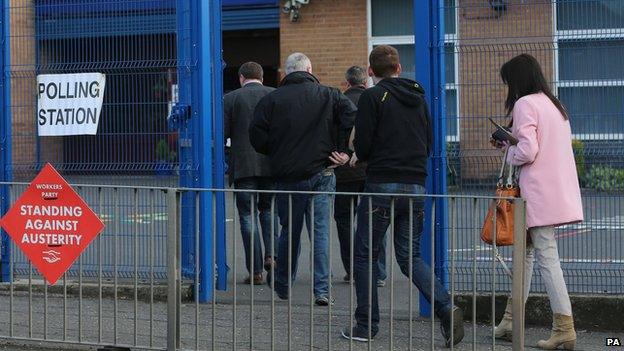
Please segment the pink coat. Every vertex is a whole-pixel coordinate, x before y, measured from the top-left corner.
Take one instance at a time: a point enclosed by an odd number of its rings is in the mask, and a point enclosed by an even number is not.
[[[510,146],[507,161],[513,165],[521,167],[519,179],[521,194],[527,205],[526,212],[528,227],[549,226],[554,226],[583,221],[582,201],[571,141],[571,129],[569,121],[564,119],[558,109],[544,93],[525,95],[514,104],[512,134],[520,140],[516,146]]]

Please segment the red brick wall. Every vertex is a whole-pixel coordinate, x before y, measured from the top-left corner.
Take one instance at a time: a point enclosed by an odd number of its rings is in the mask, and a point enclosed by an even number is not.
[[[500,162],[501,153],[491,148],[488,141],[492,128],[486,117],[498,117],[498,121],[506,121],[504,107],[507,90],[500,78],[499,71],[503,63],[522,52],[534,55],[540,62],[548,79],[553,78],[553,58],[554,54],[552,4],[541,0],[513,0],[508,2],[507,10],[499,13],[491,9],[487,1],[479,0],[458,0],[459,42],[460,145],[462,160],[462,178],[481,179],[492,175]]]
[[[366,0],[314,0],[301,8],[299,21],[295,23],[290,22],[288,15],[282,14],[280,20],[280,60],[282,67],[288,55],[294,52],[301,52],[307,55],[312,61],[313,72],[320,80],[324,84],[336,87],[341,87],[346,69],[353,65],[366,66],[368,50],[366,4]]]
[[[34,8],[32,0],[10,0],[10,25],[11,29],[10,38],[11,43],[10,50],[11,68],[12,72],[10,81],[11,97],[12,135],[12,156],[14,165],[22,169],[31,167],[36,158],[36,137],[37,133],[36,124],[36,77],[34,73],[35,57],[35,49]],[[28,178],[32,176],[31,171],[26,173],[14,171],[16,181],[21,177]]]

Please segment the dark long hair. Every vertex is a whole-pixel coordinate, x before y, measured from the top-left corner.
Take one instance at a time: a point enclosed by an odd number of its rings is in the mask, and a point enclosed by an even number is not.
[[[562,114],[564,119],[568,119],[567,111],[560,101],[554,96],[545,78],[538,61],[532,56],[526,53],[517,56],[508,61],[501,67],[500,74],[503,81],[508,87],[508,94],[505,103],[508,117],[511,113],[517,100],[524,96],[541,92],[548,96],[552,102]]]

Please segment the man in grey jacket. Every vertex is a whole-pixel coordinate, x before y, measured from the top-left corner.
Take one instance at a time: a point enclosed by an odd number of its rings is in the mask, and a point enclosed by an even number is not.
[[[276,188],[272,179],[267,157],[256,152],[249,141],[249,125],[253,117],[255,107],[261,99],[275,89],[263,86],[263,68],[255,62],[247,62],[239,68],[239,79],[241,88],[229,93],[224,96],[224,115],[225,137],[231,139],[231,148],[229,166],[229,179],[236,189],[263,190],[271,190]],[[263,267],[268,270],[273,266],[274,251],[271,245],[276,246],[278,229],[277,220],[277,208],[272,212],[272,195],[264,193],[241,192],[236,194],[236,204],[239,212],[240,228],[245,252],[246,266],[250,276],[243,281],[246,283],[261,284],[263,280]],[[260,227],[264,246],[264,256],[260,237]],[[251,238],[253,238],[253,254],[251,250]]]

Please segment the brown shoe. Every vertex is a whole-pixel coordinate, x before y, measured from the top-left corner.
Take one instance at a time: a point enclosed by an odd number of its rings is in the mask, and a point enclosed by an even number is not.
[[[264,264],[263,266],[265,270],[265,271],[270,272],[275,266],[275,262],[272,257],[268,256],[264,258]]]
[[[258,273],[260,274],[254,274],[253,277],[253,284],[255,285],[259,285],[263,283],[263,277],[262,273]],[[246,284],[251,284],[252,277],[250,276],[249,276],[243,280],[243,283]]]
[[[537,344],[537,348],[548,350],[554,350],[563,345],[563,350],[574,350],[577,337],[574,328],[574,324],[573,317],[555,313],[553,316],[553,325],[551,333],[551,337],[547,340],[539,340]]]

